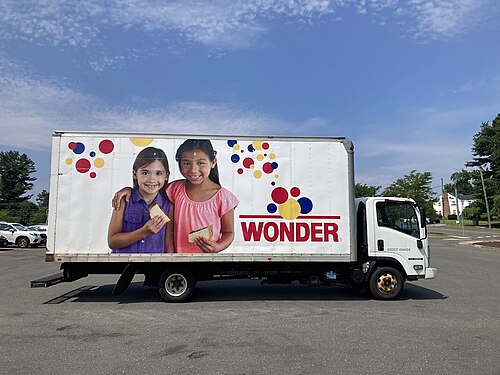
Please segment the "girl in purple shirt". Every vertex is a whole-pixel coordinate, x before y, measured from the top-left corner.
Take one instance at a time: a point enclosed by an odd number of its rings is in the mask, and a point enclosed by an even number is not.
[[[108,244],[113,253],[174,253],[172,223],[160,215],[151,218],[149,210],[156,203],[168,217],[170,213],[170,202],[165,193],[169,175],[169,167],[167,158],[163,150],[152,147],[144,148],[138,155],[133,165],[133,188],[131,197],[128,202],[117,210],[113,210],[108,231]]]

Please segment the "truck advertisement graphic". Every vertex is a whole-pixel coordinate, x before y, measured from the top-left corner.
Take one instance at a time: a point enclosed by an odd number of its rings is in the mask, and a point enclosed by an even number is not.
[[[216,161],[222,187],[232,192],[239,202],[234,211],[234,241],[221,253],[257,253],[288,254],[292,253],[350,255],[352,236],[350,229],[351,211],[350,187],[352,154],[350,142],[340,139],[334,141],[319,139],[293,143],[286,139],[235,137],[212,137],[210,141],[216,153]],[[132,167],[138,154],[147,147],[152,147],[165,151],[170,169],[169,182],[184,179],[175,156],[178,148],[188,138],[180,136],[175,138],[160,136],[140,137],[75,133],[65,133],[58,137],[54,137],[54,148],[51,191],[57,191],[57,201],[53,201],[58,217],[52,216],[54,234],[49,235],[48,251],[55,254],[113,254],[107,243],[108,224],[112,213],[111,200],[115,192],[126,186],[132,186]]]

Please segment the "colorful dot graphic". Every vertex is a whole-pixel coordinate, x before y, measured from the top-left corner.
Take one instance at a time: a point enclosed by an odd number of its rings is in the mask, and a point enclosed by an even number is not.
[[[238,174],[244,174],[247,170],[254,179],[260,179],[266,175],[268,175],[277,180],[278,176],[275,172],[280,165],[275,161],[276,157],[276,153],[268,152],[272,146],[266,141],[255,140],[245,144],[241,144],[236,140],[228,140],[227,143],[228,147],[232,148],[233,152],[230,158],[233,164],[237,164],[241,168],[236,169]]]
[[[106,163],[104,157],[98,156],[97,152],[93,150],[88,153],[89,159],[83,155],[87,147],[84,143],[72,141],[68,143],[68,147],[76,156],[74,160],[72,157],[67,157],[64,162],[68,165],[74,165],[76,171],[83,174],[89,172],[89,177],[93,179],[97,178],[97,173],[92,168],[100,169],[104,167]],[[99,142],[98,147],[99,152],[104,155],[112,153],[115,147],[113,141],[106,139]]]
[[[272,214],[279,212],[280,216],[288,220],[294,220],[300,215],[309,214],[313,208],[313,203],[308,197],[302,197],[296,200],[295,198],[300,195],[300,189],[297,187],[292,187],[289,192],[288,190],[282,187],[277,187],[272,190],[271,195],[272,203],[268,204],[267,211]]]

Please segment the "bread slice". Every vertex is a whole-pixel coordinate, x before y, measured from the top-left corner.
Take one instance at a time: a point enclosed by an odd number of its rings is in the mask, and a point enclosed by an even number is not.
[[[194,243],[196,238],[201,237],[203,237],[207,239],[212,239],[213,231],[212,225],[208,226],[192,232],[188,235],[188,240],[190,243]]]
[[[149,208],[150,216],[152,218],[159,215],[160,216],[164,217],[165,221],[165,222],[169,222],[170,220],[168,216],[164,213],[158,204],[155,204]]]

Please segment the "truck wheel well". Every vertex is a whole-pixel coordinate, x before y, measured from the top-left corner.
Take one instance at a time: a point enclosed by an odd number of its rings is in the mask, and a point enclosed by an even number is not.
[[[404,269],[399,262],[392,260],[388,259],[384,259],[382,260],[376,260],[374,265],[371,268],[368,277],[371,277],[371,275],[377,268],[382,267],[391,267],[397,269],[401,274],[405,280],[407,279],[407,275]]]

